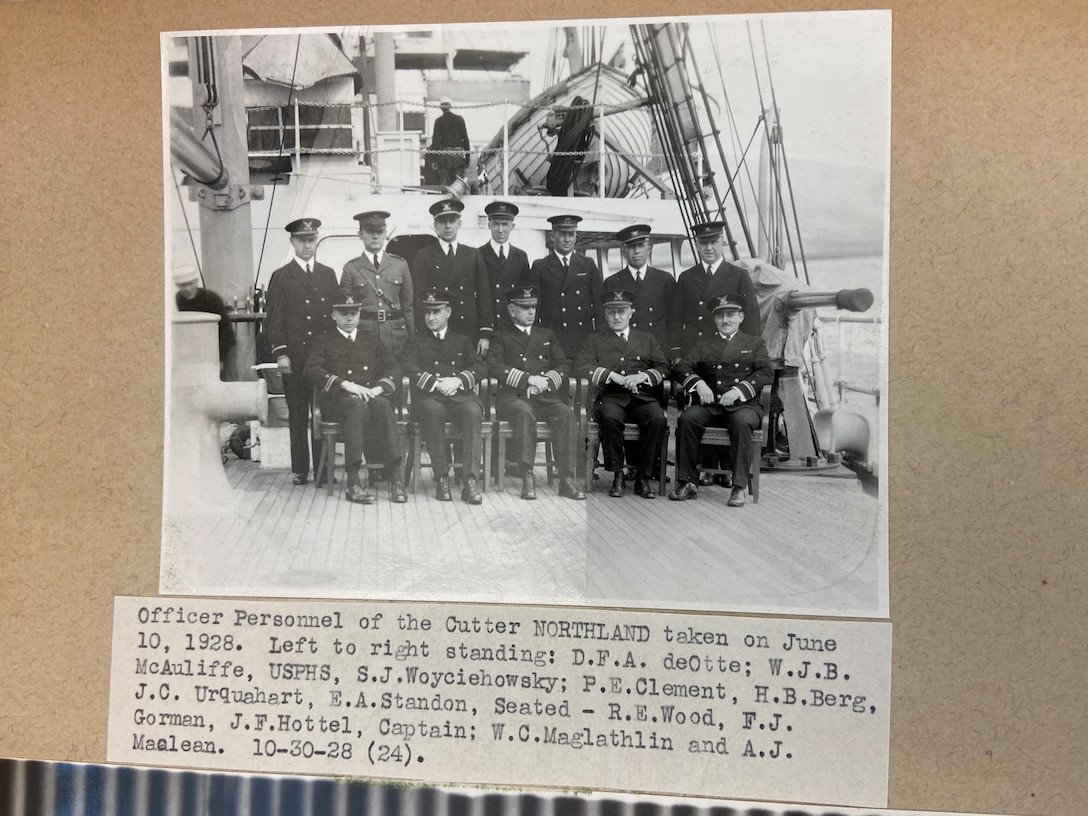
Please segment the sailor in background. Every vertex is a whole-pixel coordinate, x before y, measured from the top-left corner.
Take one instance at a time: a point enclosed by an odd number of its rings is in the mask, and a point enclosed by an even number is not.
[[[221,318],[218,325],[220,368],[221,377],[227,357],[236,344],[236,338],[230,319],[230,311],[223,299],[214,291],[201,287],[199,273],[195,266],[183,266],[174,271],[172,278],[177,288],[175,300],[178,311],[190,311],[214,314]]]
[[[624,462],[624,424],[629,421],[638,425],[639,433],[635,457],[628,462],[636,469],[634,493],[642,498],[653,499],[656,494],[651,486],[651,473],[667,430],[667,421],[661,404],[663,384],[669,373],[668,360],[652,333],[632,329],[634,293],[620,289],[610,290],[603,294],[601,299],[607,327],[588,337],[575,360],[576,376],[585,377],[598,389],[594,410],[599,425],[606,469],[615,473],[609,496],[622,497],[625,491]]]
[[[456,332],[472,339],[476,344],[478,354],[485,356],[493,330],[494,319],[486,269],[477,249],[460,244],[457,239],[464,203],[455,199],[444,199],[433,204],[428,210],[434,218],[434,229],[439,241],[418,251],[412,263],[412,277],[419,292],[440,289],[449,293],[452,314],[449,326]],[[417,331],[424,331],[421,316],[417,314]]]
[[[515,205],[504,201],[494,201],[485,206],[484,211],[488,218],[491,239],[478,249],[487,271],[495,321],[509,320],[506,310],[505,292],[512,287],[530,285],[530,268],[526,253],[509,242],[519,208]]]
[[[531,279],[540,288],[539,313],[541,325],[555,333],[567,357],[573,359],[586,339],[594,330],[599,295],[603,289],[601,274],[594,261],[574,252],[577,241],[577,225],[583,219],[576,215],[557,215],[550,217],[552,250],[548,255],[534,262],[531,269]]]
[[[470,339],[449,329],[451,309],[449,296],[439,289],[426,292],[421,302],[426,330],[419,332],[407,347],[403,359],[403,370],[412,383],[412,419],[417,423],[430,456],[436,483],[436,500],[450,502],[448,447],[445,434],[445,422],[450,421],[457,427],[461,438],[459,452],[463,478],[462,501],[477,506],[483,502],[478,485],[478,468],[481,460],[483,407],[474,390],[486,375],[486,367]]]
[[[308,385],[318,388],[322,411],[343,426],[346,475],[346,500],[362,504],[372,504],[376,499],[375,493],[361,484],[359,472],[363,461],[364,439],[375,461],[383,464],[390,479],[390,496],[393,503],[405,503],[407,498],[400,475],[403,471],[403,460],[392,407],[386,396],[394,392],[394,381],[399,375],[395,361],[373,325],[363,326],[360,321],[360,302],[353,294],[345,294],[334,301],[331,312],[335,328],[312,342],[305,372]]]
[[[521,499],[536,500],[534,465],[537,445],[536,422],[547,422],[553,438],[556,465],[560,475],[559,496],[575,500],[585,500],[585,494],[575,482],[573,434],[575,419],[568,395],[569,358],[550,329],[534,325],[540,291],[535,286],[516,287],[507,292],[508,312],[512,321],[501,323],[488,352],[488,374],[500,382],[496,400],[496,412],[499,419],[511,422],[513,430],[511,443],[522,477]]]
[[[448,97],[443,97],[440,102],[441,113],[434,124],[430,150],[435,152],[429,154],[426,167],[427,183],[449,187],[461,175],[465,173],[470,158],[470,144],[465,121],[462,117],[452,112],[452,100]]]
[[[273,272],[268,287],[266,303],[267,316],[262,327],[282,375],[291,441],[291,463],[294,485],[306,484],[310,468],[309,429],[311,390],[303,376],[311,344],[318,337],[335,326],[329,311],[342,295],[334,269],[314,261],[320,221],[314,218],[300,218],[286,225],[295,256],[291,261]],[[314,450],[314,459],[320,458],[320,450]]]
[[[727,504],[734,507],[743,506],[753,457],[761,454],[753,450],[752,433],[762,422],[762,408],[758,400],[762,388],[773,382],[773,369],[762,336],[746,334],[741,329],[745,319],[745,302],[739,295],[729,294],[713,298],[707,306],[716,326],[715,335],[698,341],[676,366],[676,376],[683,390],[692,394],[692,404],[679,416],[677,428],[677,488],[667,496],[670,500],[679,501],[697,498],[696,467],[701,439],[707,427],[726,427],[730,440],[728,454],[732,477],[732,489]]]
[[[415,329],[413,309],[414,296],[411,275],[406,260],[385,251],[389,213],[382,211],[366,211],[353,216],[359,224],[359,235],[365,249],[360,257],[348,261],[343,270],[340,286],[361,298],[361,321],[374,322],[382,339],[397,358]]]

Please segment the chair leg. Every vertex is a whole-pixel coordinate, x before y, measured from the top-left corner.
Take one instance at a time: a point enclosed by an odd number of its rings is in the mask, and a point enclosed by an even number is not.
[[[668,441],[668,436],[669,432],[667,426],[663,438],[660,454],[661,460],[659,473],[658,490],[658,495],[662,496],[666,494],[666,473],[668,461],[667,459]]]
[[[596,457],[597,441],[596,432],[587,430],[586,455],[586,472],[585,479],[587,492],[594,492],[595,488],[594,469],[594,465]]]
[[[416,492],[416,480],[421,470],[421,455],[422,441],[418,432],[413,434],[412,447],[412,463],[413,461],[411,480],[411,490],[413,494]]]
[[[491,441],[490,436],[484,435],[482,438],[482,449],[483,459],[481,472],[482,476],[480,488],[482,493],[486,493],[490,476],[490,455]]]
[[[332,497],[334,493],[335,463],[335,452],[336,436],[328,433],[325,437],[317,473],[323,473],[325,478],[327,496]]]
[[[753,457],[753,464],[752,473],[749,480],[749,484],[752,491],[753,499],[753,503],[759,503],[759,488],[761,464],[761,451],[757,451],[757,455]]]

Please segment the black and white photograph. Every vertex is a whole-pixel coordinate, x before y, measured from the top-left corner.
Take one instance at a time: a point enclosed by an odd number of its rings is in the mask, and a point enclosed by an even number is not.
[[[644,19],[174,32],[162,34],[166,414],[160,592],[168,594],[531,603],[863,617],[888,616],[887,363],[891,14],[862,11]]]

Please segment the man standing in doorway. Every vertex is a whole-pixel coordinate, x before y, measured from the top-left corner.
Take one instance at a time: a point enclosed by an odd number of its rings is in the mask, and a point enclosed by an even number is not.
[[[427,167],[435,167],[434,183],[448,187],[460,176],[464,174],[469,162],[470,145],[465,120],[460,116],[452,112],[452,100],[448,97],[442,97],[440,104],[441,114],[435,121],[430,149],[433,153]]]

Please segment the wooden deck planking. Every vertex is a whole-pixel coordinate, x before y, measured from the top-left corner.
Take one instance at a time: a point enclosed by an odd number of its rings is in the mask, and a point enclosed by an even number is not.
[[[194,519],[172,548],[173,572],[164,571],[164,591],[304,597],[362,597],[570,603],[768,611],[875,614],[877,610],[878,504],[850,480],[786,474],[764,475],[760,504],[726,508],[727,489],[701,488],[698,500],[675,504],[662,495],[650,501],[629,494],[618,500],[608,497],[605,478],[584,503],[561,499],[541,475],[536,502],[521,501],[516,478],[507,477],[505,491],[488,490],[480,507],[463,505],[455,485],[453,503],[436,502],[430,468],[425,466],[406,505],[391,504],[386,483],[379,484],[376,505],[354,505],[343,500],[343,475],[331,498],[321,488],[292,486],[290,472],[261,470],[255,463],[232,462],[227,471],[242,509],[236,518]],[[164,526],[167,539],[177,530]]]

